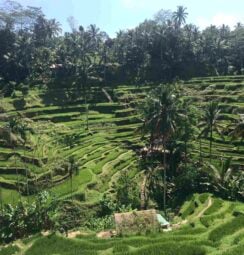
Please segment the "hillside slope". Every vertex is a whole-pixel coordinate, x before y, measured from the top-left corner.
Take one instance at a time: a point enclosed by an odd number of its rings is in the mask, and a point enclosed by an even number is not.
[[[0,249],[0,255],[9,254],[9,255],[16,254],[35,255],[39,254],[52,255],[56,254],[65,255],[73,255],[77,254],[90,255],[100,254],[107,255],[112,254],[123,255],[127,254],[164,255],[206,255],[239,255],[243,254],[244,246],[244,207],[243,203],[225,201],[215,197],[210,194],[205,193],[203,194],[195,194],[185,202],[181,209],[178,217],[174,219],[174,223],[178,223],[181,228],[175,228],[170,232],[144,236],[120,237],[107,240],[103,240],[90,236],[85,237],[81,235],[71,239],[56,235],[44,236],[35,236],[21,241],[17,241],[11,246]]]
[[[36,87],[30,90],[28,95],[23,96],[20,92],[15,93],[14,97],[1,99],[1,107],[4,112],[0,116],[0,127],[6,126],[10,118],[7,116],[21,116],[22,120],[33,129],[34,133],[28,132],[26,143],[10,147],[1,140],[0,149],[0,183],[2,187],[2,197],[4,202],[16,203],[20,197],[25,198],[27,194],[31,196],[44,189],[48,189],[60,198],[67,198],[72,193],[76,199],[91,203],[98,201],[104,192],[113,192],[113,184],[120,173],[128,168],[131,179],[139,174],[138,169],[136,151],[143,144],[140,138],[140,134],[136,131],[140,124],[135,108],[136,103],[145,97],[151,88],[143,86],[118,86],[115,90],[108,89],[106,94],[98,88],[92,88],[87,105],[81,95],[74,97],[75,91],[60,89],[48,90]],[[219,100],[221,109],[221,124],[226,127],[231,124],[233,126],[244,113],[244,76],[232,76],[228,77],[219,77],[197,78],[183,83],[185,96],[193,99],[195,105],[201,109],[209,100]],[[237,169],[243,169],[244,163],[244,144],[238,141],[231,141],[226,135],[224,140],[214,133],[213,157],[216,161],[221,157],[231,157]],[[79,170],[72,174],[72,187],[70,174],[65,167],[66,161],[72,156],[79,165]],[[202,139],[202,157],[208,157],[208,139]],[[199,156],[199,139],[193,142],[193,156]]]
[[[132,149],[132,146],[137,144],[139,137],[135,132],[139,121],[133,109],[121,98],[116,103],[107,103],[102,94],[93,93],[94,98],[90,99],[88,118],[86,111],[86,105],[82,103],[82,98],[76,101],[66,102],[65,106],[56,104],[47,105],[42,102],[46,99],[41,100],[41,95],[40,91],[31,91],[28,96],[24,99],[26,103],[26,108],[16,111],[13,106],[18,99],[6,98],[2,103],[4,108],[9,109],[2,116],[8,115],[13,116],[21,115],[21,117],[26,119],[34,130],[34,134],[28,134],[27,144],[22,146],[18,145],[14,149],[1,143],[0,154],[0,180],[3,187],[3,198],[5,202],[15,202],[18,198],[18,191],[23,194],[28,180],[29,190],[31,193],[31,186],[40,189],[49,189],[60,197],[65,197],[71,193],[70,183],[66,180],[70,179],[67,171],[58,169],[58,165],[62,165],[63,161],[72,155],[79,164],[79,171],[74,175],[72,191],[78,197],[82,197],[82,194],[86,193],[86,200],[90,200],[97,199],[104,192],[111,187],[117,172],[130,168],[131,177],[137,174],[135,153]],[[115,93],[126,93],[135,89],[128,87],[120,87]],[[7,122],[2,121],[0,125],[4,126]],[[72,145],[71,147],[68,140],[72,140]],[[87,130],[87,121],[89,127]],[[33,187],[33,194],[35,190]]]

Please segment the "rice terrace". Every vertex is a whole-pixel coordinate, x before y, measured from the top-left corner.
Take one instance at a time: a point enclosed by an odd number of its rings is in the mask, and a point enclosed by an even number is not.
[[[187,7],[176,4],[175,11],[163,1],[157,9],[157,0],[150,1],[157,11],[151,16],[140,16],[140,12],[151,10],[147,2],[139,6],[137,1],[117,1],[101,4],[99,0],[92,0],[90,4],[60,0],[59,12],[67,13],[64,21],[54,8],[54,1],[39,1],[39,5],[34,1],[22,1],[0,0],[0,255],[124,255],[128,254],[155,255],[244,255],[244,26],[239,19],[237,24],[211,24],[201,27],[189,21],[194,4]],[[128,29],[117,21],[108,27],[108,34],[94,25],[86,26],[86,10],[94,18],[98,8],[110,9],[115,12],[119,7],[125,15],[135,15],[139,20],[133,28]],[[83,19],[71,16],[65,10],[71,4],[83,13]],[[229,8],[227,3],[220,8]]]

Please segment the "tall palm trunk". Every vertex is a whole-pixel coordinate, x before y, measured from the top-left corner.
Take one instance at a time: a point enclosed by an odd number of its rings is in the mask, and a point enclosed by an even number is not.
[[[185,157],[185,163],[184,161],[185,165],[185,169],[187,169],[187,137],[186,133],[187,135],[187,131],[186,118],[185,120],[185,128],[184,126],[185,131],[184,129],[185,135],[184,143]],[[185,114],[186,116],[186,113]]]
[[[88,131],[89,127],[89,106],[87,103],[86,110],[86,128]]]
[[[88,131],[89,127],[89,107],[87,103],[87,96],[85,91],[85,99],[86,113],[86,128]]]
[[[29,201],[29,194],[30,196],[29,192],[29,188],[28,177],[27,168],[25,156],[25,149],[24,151],[24,164],[26,179],[26,188],[28,203]]]
[[[21,199],[20,184],[19,178],[19,174],[17,166],[16,154],[15,145],[14,147],[13,151],[14,149],[14,153],[15,157],[14,155],[15,162],[14,160],[15,164],[15,170],[17,177],[17,185],[20,201]]]
[[[73,169],[71,169],[73,168],[69,169],[70,181],[71,195],[71,199],[73,202]]]
[[[212,160],[212,144],[213,132],[213,128],[211,124],[210,131],[210,164]]]
[[[199,145],[199,154],[200,160],[202,163],[202,140],[200,136]]]
[[[187,142],[185,139],[184,143],[185,157],[184,163],[185,167],[186,170],[187,168]]]
[[[141,187],[140,193],[141,207],[142,210],[146,209],[146,190],[147,176],[145,175],[142,182]]]
[[[29,194],[30,196],[29,191],[29,186],[28,179],[27,168],[25,168],[26,180],[26,188],[28,203],[29,201]]]
[[[163,175],[164,179],[164,198],[163,205],[165,214],[166,216],[166,196],[167,186],[167,182],[166,177],[167,179],[166,172],[166,144],[164,140],[163,142],[163,148],[164,146],[163,151],[164,157],[163,162],[164,168],[163,166],[164,170],[164,177]]]
[[[1,214],[3,214],[3,201],[2,190],[2,186],[0,183],[0,196],[1,210]]]
[[[72,173],[70,178],[71,190],[71,200],[73,200],[73,184]]]

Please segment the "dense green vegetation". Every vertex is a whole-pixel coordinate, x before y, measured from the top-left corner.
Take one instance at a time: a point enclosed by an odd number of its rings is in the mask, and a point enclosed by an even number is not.
[[[201,31],[193,24],[187,24],[187,9],[179,5],[176,11],[160,10],[151,20],[146,20],[133,29],[118,32],[115,38],[111,38],[104,32],[94,25],[90,25],[87,29],[77,25],[74,16],[68,19],[71,30],[61,35],[61,25],[54,19],[47,19],[40,8],[24,7],[14,1],[6,0],[0,7],[0,35],[1,39],[0,44],[1,51],[0,65],[1,87],[5,95],[11,95],[17,87],[25,94],[30,84],[45,83],[51,91],[55,87],[73,88],[66,96],[71,98],[82,92],[89,98],[89,86],[97,84],[101,86],[126,83],[137,84],[152,82],[172,81],[178,78],[185,79],[196,76],[230,75],[243,73],[243,50],[244,28],[241,23],[237,23],[234,30],[225,25],[219,27],[211,26]]]
[[[244,106],[243,102],[244,94],[243,56],[244,27],[239,23],[232,32],[226,25],[219,28],[212,26],[200,32],[194,25],[186,24],[186,8],[179,6],[175,12],[160,11],[152,20],[147,20],[134,29],[119,32],[113,39],[93,25],[85,29],[81,26],[77,28],[73,19],[69,19],[72,32],[61,34],[60,25],[54,20],[46,19],[41,9],[22,6],[12,1],[6,1],[0,9],[0,230],[0,244],[10,244],[0,248],[0,254],[81,254],[151,254],[180,254],[197,255],[240,254],[244,246],[243,238],[244,162]],[[117,236],[109,240],[100,240],[95,237],[96,232],[115,229],[113,213],[157,207],[170,222],[174,223],[172,232],[166,233],[138,229],[138,236]],[[75,238],[67,238],[70,231],[81,233]]]

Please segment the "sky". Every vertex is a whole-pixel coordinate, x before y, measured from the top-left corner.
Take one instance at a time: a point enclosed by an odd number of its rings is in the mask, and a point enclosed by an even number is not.
[[[47,18],[54,18],[62,24],[63,31],[71,31],[67,22],[67,17],[72,16],[76,19],[78,24],[86,27],[90,24],[95,24],[102,30],[106,32],[112,37],[120,30],[133,28],[146,19],[149,19],[153,17],[155,13],[161,9],[170,10],[176,10],[178,5],[182,5],[186,7],[189,14],[187,19],[187,23],[194,23],[201,29],[202,29],[211,24],[219,26],[224,23],[232,27],[238,22],[244,23],[244,0],[16,0],[25,6],[28,5],[41,7]],[[0,0],[1,4],[4,0]]]

